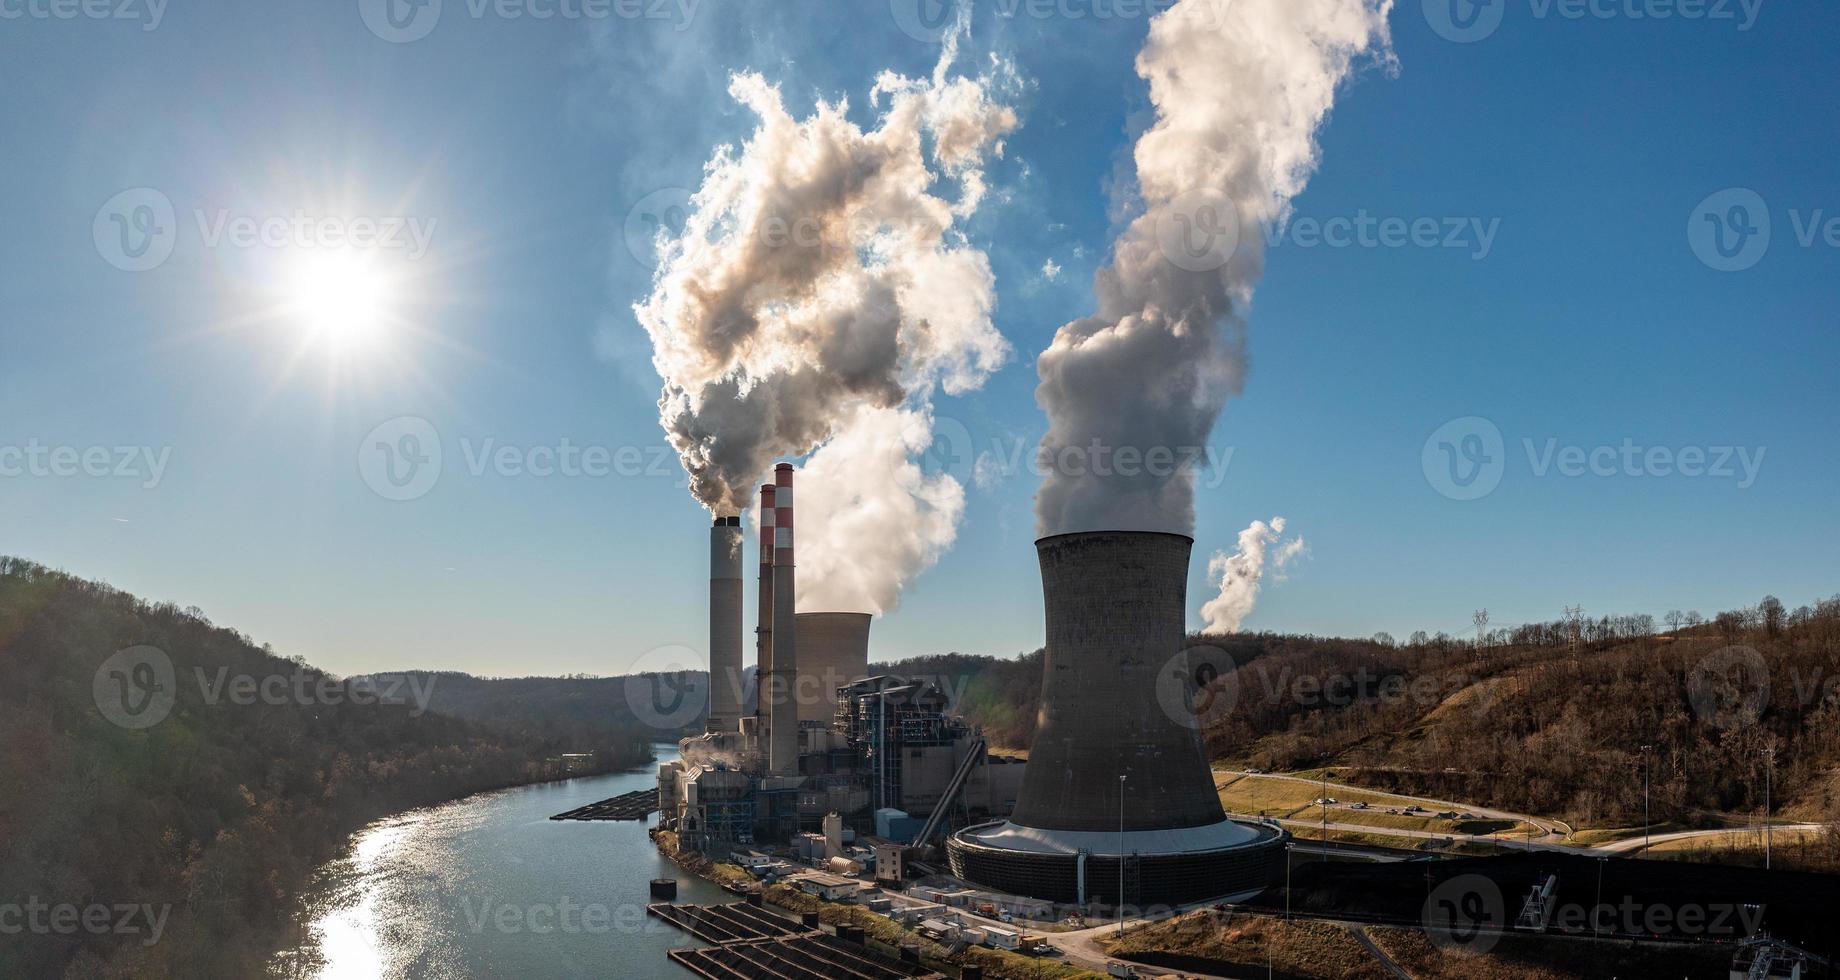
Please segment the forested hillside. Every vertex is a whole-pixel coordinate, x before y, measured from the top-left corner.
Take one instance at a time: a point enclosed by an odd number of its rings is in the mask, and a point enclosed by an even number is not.
[[[233,630],[212,625],[199,611],[149,604],[116,590],[11,558],[0,560],[0,811],[0,906],[143,907],[155,912],[128,920],[137,932],[123,933],[112,910],[104,927],[64,930],[47,912],[0,937],[0,977],[256,977],[287,929],[310,870],[339,852],[350,832],[381,815],[541,778],[555,742],[422,710],[409,691],[373,691],[279,656]],[[639,740],[624,743],[630,765],[647,757]]]
[[[1349,767],[1337,776],[1372,786],[1553,816],[1583,826],[1629,826],[1642,822],[1644,769],[1650,777],[1653,819],[1692,825],[1762,813],[1766,791],[1779,816],[1823,821],[1840,815],[1840,597],[1792,610],[1768,597],[1755,606],[1703,618],[1691,613],[1669,614],[1665,628],[1647,616],[1576,618],[1487,632],[1473,639],[1417,634],[1401,644],[1382,634],[1368,641],[1272,634],[1190,637],[1192,660],[1212,664],[1222,674],[1199,700],[1210,755],[1223,763],[1286,771],[1323,765]],[[1026,748],[1033,735],[1043,655],[1038,651],[1011,661],[955,654],[880,665],[876,669],[934,677],[960,695],[959,708],[1000,746]]]

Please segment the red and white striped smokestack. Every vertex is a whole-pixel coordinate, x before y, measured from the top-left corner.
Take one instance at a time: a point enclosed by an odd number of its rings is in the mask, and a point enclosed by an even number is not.
[[[758,602],[756,701],[757,730],[764,735],[770,722],[768,710],[768,684],[772,669],[773,653],[772,638],[774,623],[773,580],[774,532],[776,517],[776,487],[772,484],[765,484],[760,487],[759,548],[760,564]]]
[[[776,466],[774,503],[775,507],[773,584],[774,630],[772,637],[773,678],[770,688],[769,762],[771,771],[779,776],[798,774],[797,685],[798,666],[795,639],[795,589],[793,541],[794,521],[793,466],[787,462]]]

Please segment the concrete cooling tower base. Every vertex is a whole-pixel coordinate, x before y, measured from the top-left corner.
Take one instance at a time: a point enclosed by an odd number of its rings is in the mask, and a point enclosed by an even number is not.
[[[1176,904],[1255,893],[1269,886],[1283,863],[1286,835],[1276,828],[1261,824],[1229,820],[1203,827],[1118,833],[1046,831],[1003,821],[969,827],[953,835],[947,843],[952,875],[1010,893],[1063,903],[1119,902],[1120,854],[1124,855],[1124,904]]]

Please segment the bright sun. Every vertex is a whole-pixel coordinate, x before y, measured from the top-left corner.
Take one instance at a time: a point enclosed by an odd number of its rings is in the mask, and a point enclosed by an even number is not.
[[[341,349],[370,345],[377,340],[387,324],[391,299],[389,285],[372,254],[354,249],[321,249],[302,250],[291,257],[285,296],[289,312],[312,336]]]

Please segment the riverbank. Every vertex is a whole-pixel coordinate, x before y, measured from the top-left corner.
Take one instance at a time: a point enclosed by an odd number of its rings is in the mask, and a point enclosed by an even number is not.
[[[668,960],[669,950],[693,944],[687,937],[645,914],[651,878],[678,877],[680,900],[704,905],[729,900],[729,893],[667,859],[637,823],[550,821],[553,814],[652,785],[656,772],[647,767],[620,773],[519,786],[384,818],[362,828],[341,856],[318,869],[301,912],[302,933],[271,962],[271,975],[316,980],[368,977],[617,976],[646,980],[679,980],[689,975]],[[661,757],[675,747],[659,746]]]

